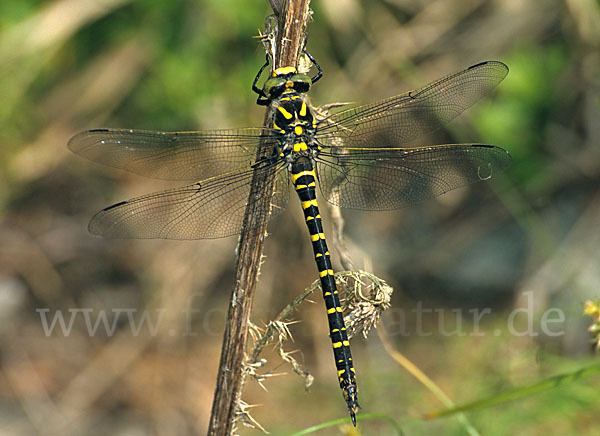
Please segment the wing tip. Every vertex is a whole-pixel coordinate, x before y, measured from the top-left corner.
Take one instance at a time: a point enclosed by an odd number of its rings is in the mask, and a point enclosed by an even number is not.
[[[512,157],[508,151],[501,147],[495,145],[485,144],[471,144],[471,145],[481,149],[482,148],[490,149],[496,153],[496,159],[495,166],[498,171],[503,171],[509,168],[512,164]]]
[[[496,67],[503,71],[504,75],[503,78],[507,75],[509,71],[509,67],[503,62],[496,60],[489,60],[487,61],[483,61],[473,65],[472,65],[466,69],[469,70],[477,68],[488,65]]]
[[[71,136],[67,142],[68,149],[77,154],[81,154],[81,151],[89,146],[89,141],[87,138],[91,135],[101,133],[108,133],[112,130],[105,128],[97,128],[95,129],[90,129],[81,131]]]

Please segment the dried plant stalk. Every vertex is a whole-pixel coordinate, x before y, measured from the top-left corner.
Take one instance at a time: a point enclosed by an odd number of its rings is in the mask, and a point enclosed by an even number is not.
[[[221,357],[209,425],[207,434],[216,436],[231,435],[235,428],[235,416],[239,408],[244,378],[243,373],[243,366],[248,338],[249,320],[260,267],[267,225],[257,226],[253,224],[253,217],[264,216],[264,211],[269,210],[273,187],[273,182],[266,174],[259,177],[255,173],[249,195],[263,201],[250,202],[245,214],[238,250],[235,286],[230,301],[221,353]],[[285,1],[278,22],[278,32],[276,42],[275,58],[272,63],[273,68],[296,65],[298,56],[302,48],[306,24],[309,18],[309,0]],[[265,146],[260,146],[258,152],[257,158],[270,155],[271,151]],[[270,125],[271,114],[266,113],[264,126]]]

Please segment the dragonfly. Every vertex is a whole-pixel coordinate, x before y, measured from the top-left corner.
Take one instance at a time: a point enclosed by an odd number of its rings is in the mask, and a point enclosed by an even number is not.
[[[295,189],[301,204],[312,245],[324,299],[338,380],[353,424],[359,407],[355,369],[316,194],[317,184],[323,198],[333,205],[361,210],[392,210],[417,203],[454,189],[487,179],[511,166],[511,157],[503,148],[485,144],[454,144],[407,147],[410,141],[440,128],[492,91],[508,75],[508,66],[498,61],[482,62],[433,82],[421,88],[372,103],[323,114],[311,105],[308,96],[311,86],[322,77],[322,70],[310,56],[319,73],[312,77],[291,66],[275,69],[260,89],[256,84],[268,62],[259,71],[251,88],[259,95],[256,103],[269,106],[273,114],[270,126],[237,129],[166,132],[124,129],[91,129],[76,134],[67,143],[71,151],[94,162],[152,178],[193,182],[185,186],[141,196],[109,206],[94,215],[89,224],[89,233],[111,238],[156,238],[185,240],[226,237],[240,233],[247,205],[262,199],[261,195],[249,197],[253,174],[263,175],[273,187],[270,210],[253,218],[254,226],[263,225],[286,208],[291,187]],[[257,158],[257,150],[265,144],[272,153]]]

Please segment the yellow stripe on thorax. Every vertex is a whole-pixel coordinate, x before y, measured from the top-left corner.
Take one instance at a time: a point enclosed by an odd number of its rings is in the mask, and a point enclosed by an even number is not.
[[[277,108],[284,117],[289,120],[293,118],[293,115],[284,108],[281,106],[280,106]]]
[[[307,112],[307,107],[305,102],[302,102],[301,108],[299,112],[299,115],[303,117],[306,116]]]

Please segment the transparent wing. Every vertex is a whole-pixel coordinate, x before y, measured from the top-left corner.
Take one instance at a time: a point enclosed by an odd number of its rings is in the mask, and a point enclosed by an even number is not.
[[[249,170],[232,172],[184,187],[164,191],[142,196],[116,204],[104,209],[93,216],[89,224],[89,230],[91,234],[114,238],[198,239],[224,237],[239,233],[248,201],[253,171]],[[271,203],[271,217],[279,214],[287,205],[289,193],[289,178],[283,164],[274,169],[272,165],[263,167],[262,171],[268,171],[269,177],[274,178],[275,191]],[[267,219],[267,211],[262,215],[254,217],[254,225],[264,224]]]
[[[457,73],[447,76],[422,88],[377,102],[346,110],[328,117],[318,123],[317,130],[317,137],[320,142],[326,145],[353,147],[400,147],[407,142],[420,136],[437,129],[457,116],[487,94],[502,81],[508,72],[508,66],[495,60],[477,64]]]
[[[385,210],[396,209],[434,197],[453,189],[486,179],[510,166],[511,160],[510,156],[505,150],[491,145],[471,144],[447,145],[407,149],[361,149],[329,148],[324,150],[317,159],[317,174],[321,191],[328,201],[341,207],[368,210]]]
[[[167,180],[195,180],[213,177],[233,170],[249,168],[255,160],[257,148],[261,140],[273,143],[275,139],[267,136],[268,129],[253,128],[248,129],[181,132],[163,132],[122,129],[97,129],[80,132],[69,140],[68,147],[75,153],[90,160],[112,167],[126,170],[144,176]]]

